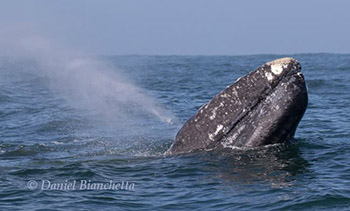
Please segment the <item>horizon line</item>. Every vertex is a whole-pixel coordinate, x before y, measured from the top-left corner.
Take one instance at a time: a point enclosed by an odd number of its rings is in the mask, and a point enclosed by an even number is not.
[[[265,53],[245,54],[106,54],[94,55],[97,56],[107,57],[112,56],[204,56],[202,57],[209,56],[254,56],[272,56],[291,55],[315,55],[319,54],[339,55],[350,55],[350,53],[343,53],[323,52],[317,52],[319,53],[312,52],[309,53]]]

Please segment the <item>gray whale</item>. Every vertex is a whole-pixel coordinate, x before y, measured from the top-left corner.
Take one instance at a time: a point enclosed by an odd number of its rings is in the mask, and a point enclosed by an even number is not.
[[[176,136],[175,140],[166,154],[170,154],[185,153],[202,150],[209,150],[218,148],[243,147],[253,147],[284,142],[293,138],[297,127],[305,112],[308,102],[307,90],[304,78],[301,72],[301,66],[297,60],[290,58],[283,58],[269,62],[246,75],[240,78],[234,83],[219,93],[211,100],[200,108],[197,113],[188,120],[179,131]]]

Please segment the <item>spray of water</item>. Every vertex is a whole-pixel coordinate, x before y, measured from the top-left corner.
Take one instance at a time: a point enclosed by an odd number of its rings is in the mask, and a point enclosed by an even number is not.
[[[50,81],[50,86],[61,93],[64,98],[79,108],[88,110],[93,113],[109,120],[113,120],[122,124],[132,124],[137,121],[137,115],[147,115],[150,117],[156,118],[165,123],[172,123],[173,117],[170,113],[163,109],[153,98],[148,95],[140,88],[131,82],[112,65],[105,61],[98,59],[85,56],[80,52],[74,51],[71,49],[59,46],[53,42],[36,35],[17,36],[11,39],[11,46],[7,46],[15,55],[29,58],[35,61],[38,67],[36,71]]]

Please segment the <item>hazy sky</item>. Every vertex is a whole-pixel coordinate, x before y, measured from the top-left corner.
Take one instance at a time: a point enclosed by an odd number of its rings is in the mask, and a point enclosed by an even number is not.
[[[317,52],[350,53],[350,0],[295,0],[291,1],[273,0],[110,0],[22,0],[0,0],[0,19],[1,33],[16,29],[24,36],[28,33],[34,32],[57,42],[93,54],[103,55],[118,54],[141,54],[162,55],[167,54],[196,55],[233,55],[267,53],[298,53]]]

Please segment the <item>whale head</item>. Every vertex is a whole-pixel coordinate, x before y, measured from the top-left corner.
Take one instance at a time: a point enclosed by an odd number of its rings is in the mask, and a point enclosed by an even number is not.
[[[240,78],[234,83],[219,93],[211,100],[200,108],[195,115],[190,118],[182,127],[177,134],[174,142],[166,154],[183,153],[201,150],[209,150],[222,147],[226,148],[235,147],[253,147],[284,142],[294,137],[296,129],[305,112],[307,106],[308,100],[307,90],[303,74],[301,72],[301,66],[297,60],[290,58],[283,58],[269,62],[244,76]]]

